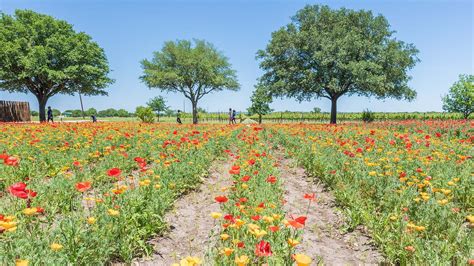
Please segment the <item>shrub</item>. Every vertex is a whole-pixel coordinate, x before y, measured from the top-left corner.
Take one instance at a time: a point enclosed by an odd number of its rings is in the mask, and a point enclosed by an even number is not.
[[[362,120],[367,123],[373,122],[375,120],[375,116],[374,116],[373,112],[372,112],[367,109],[362,112]]]
[[[136,115],[142,122],[147,123],[153,123],[155,118],[155,115],[152,108],[148,107],[139,106],[138,108],[137,106],[135,113]]]

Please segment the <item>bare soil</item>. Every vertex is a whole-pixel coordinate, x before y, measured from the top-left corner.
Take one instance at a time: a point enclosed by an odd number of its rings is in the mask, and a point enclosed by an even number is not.
[[[377,265],[383,262],[384,258],[376,248],[371,239],[364,231],[361,226],[352,232],[348,233],[343,233],[344,221],[344,216],[337,208],[334,197],[323,185],[310,182],[303,168],[297,166],[293,159],[285,159],[280,151],[276,155],[280,164],[281,177],[284,182],[286,204],[285,209],[288,215],[300,216],[307,215],[306,225],[303,232],[303,238],[300,245],[296,246],[296,251],[312,257],[314,266],[318,261],[325,265]],[[308,210],[308,199],[303,198],[305,193],[311,194],[315,193],[316,199]]]
[[[198,189],[178,199],[174,205],[174,209],[170,211],[166,214],[165,219],[170,227],[170,231],[166,234],[150,241],[154,246],[154,257],[137,259],[133,265],[170,265],[179,261],[188,256],[199,257],[202,261],[209,248],[213,246],[211,237],[211,232],[219,229],[209,213],[217,211],[221,208],[214,198],[219,195],[224,195],[228,192],[223,192],[222,188],[232,186],[232,179],[228,171],[232,164],[231,160],[226,161],[218,160],[212,164],[210,172]]]

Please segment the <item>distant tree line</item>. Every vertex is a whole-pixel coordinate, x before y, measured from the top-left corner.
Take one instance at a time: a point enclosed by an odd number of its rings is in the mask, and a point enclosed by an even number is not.
[[[135,114],[124,109],[118,109],[110,108],[103,110],[98,111],[94,108],[90,108],[86,110],[85,109],[84,114],[83,114],[81,110],[77,109],[71,110],[66,110],[63,112],[59,111],[61,110],[53,109],[53,115],[56,116],[60,116],[60,115],[68,117],[80,117],[85,116],[89,117],[93,115],[94,115],[98,117],[131,117]],[[31,116],[37,116],[39,115],[38,111],[33,111],[31,111]]]

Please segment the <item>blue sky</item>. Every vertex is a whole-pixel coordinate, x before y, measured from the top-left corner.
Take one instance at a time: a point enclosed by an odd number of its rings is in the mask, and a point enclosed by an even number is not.
[[[93,107],[100,110],[107,108],[122,108],[132,111],[136,106],[145,104],[149,98],[162,94],[173,109],[182,109],[185,98],[178,94],[167,94],[156,89],[150,90],[137,78],[143,73],[139,63],[143,58],[151,58],[153,51],[161,49],[163,43],[168,40],[199,38],[208,40],[226,55],[237,72],[241,88],[239,92],[221,92],[204,97],[198,105],[210,111],[223,111],[231,107],[244,111],[250,104],[250,96],[257,79],[262,73],[255,58],[256,51],[265,47],[274,31],[290,22],[290,17],[306,4],[327,4],[334,8],[342,7],[371,10],[376,14],[383,14],[389,21],[398,39],[415,44],[420,51],[418,56],[421,60],[410,73],[413,78],[409,83],[418,93],[417,99],[412,102],[389,100],[382,101],[360,97],[342,97],[338,103],[338,112],[356,112],[368,108],[375,111],[442,111],[441,97],[457,79],[458,74],[474,74],[473,47],[473,3],[469,0],[436,0],[414,1],[403,0],[343,1],[300,1],[296,0],[264,1],[255,0],[239,1],[190,1],[180,1],[66,0],[40,0],[36,1],[14,0],[0,0],[0,10],[11,15],[15,9],[29,9],[65,20],[74,25],[75,30],[87,32],[105,51],[112,70],[111,77],[117,81],[108,88],[109,97],[84,97],[85,108]],[[325,99],[299,103],[291,99],[275,100],[271,107],[277,110],[308,111],[316,106],[325,111],[330,110],[330,101]],[[61,110],[80,108],[78,97],[60,95],[51,99],[48,104]],[[0,91],[0,99],[30,101],[33,109],[37,109],[36,99],[30,94],[11,94]],[[185,109],[190,111],[190,104],[186,99]]]

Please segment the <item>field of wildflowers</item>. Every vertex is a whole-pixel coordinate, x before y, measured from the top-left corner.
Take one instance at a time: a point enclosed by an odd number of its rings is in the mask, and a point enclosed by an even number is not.
[[[474,238],[472,232],[474,225],[473,207],[474,199],[474,165],[472,157],[474,153],[474,123],[470,121],[406,121],[365,124],[350,124],[334,126],[326,125],[284,125],[272,127],[281,145],[288,147],[290,151],[288,155],[296,157],[306,170],[313,176],[324,181],[333,191],[340,204],[344,206],[350,222],[349,231],[359,225],[365,225],[371,231],[371,235],[390,262],[404,265],[410,263],[426,263],[439,265],[473,263],[472,259]]]
[[[473,237],[474,170],[472,161],[474,134],[474,123],[467,121],[405,121],[367,124],[346,124],[334,126],[318,124],[297,124],[254,126],[144,124],[122,122],[106,123],[0,125],[0,265],[64,265],[69,263],[91,265],[119,262],[130,263],[136,257],[150,255],[153,251],[147,240],[166,231],[167,226],[163,218],[178,197],[197,187],[208,173],[211,164],[218,156],[232,161],[232,167],[227,169],[232,177],[233,185],[224,189],[215,199],[221,207],[210,214],[219,230],[209,229],[209,236],[215,240],[207,255],[201,258],[190,256],[178,261],[178,265],[308,265],[315,264],[317,254],[298,253],[295,248],[304,240],[301,236],[307,220],[305,215],[295,216],[284,212],[285,196],[275,152],[278,147],[284,147],[288,156],[296,159],[310,174],[330,187],[349,220],[347,231],[364,224],[389,262],[399,264],[430,262],[437,264],[463,264],[471,262]],[[301,196],[308,201],[308,208],[318,208],[318,195],[302,192]]]

